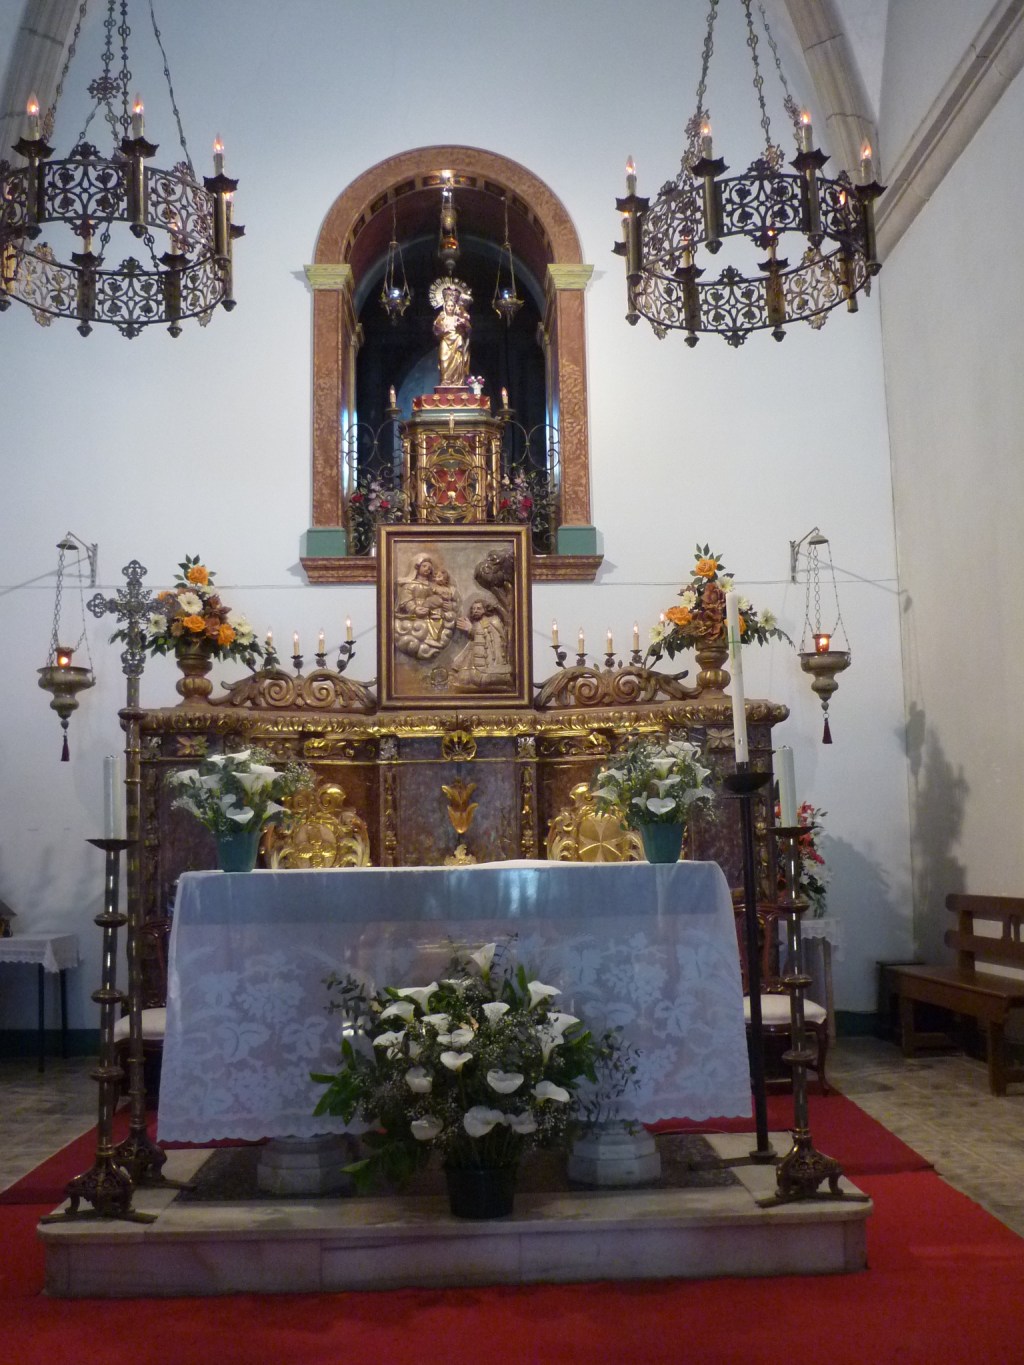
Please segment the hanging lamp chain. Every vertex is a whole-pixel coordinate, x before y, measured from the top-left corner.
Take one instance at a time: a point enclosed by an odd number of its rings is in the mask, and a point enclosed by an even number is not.
[[[167,57],[162,40],[162,36],[157,25],[153,0],[149,0],[149,5],[154,35],[163,60],[163,73],[167,84],[171,105],[178,131],[181,147],[192,178],[197,179],[189,150],[179,109],[177,104]]]
[[[778,78],[784,93],[783,103],[793,125],[794,133],[798,137],[801,123],[801,109],[791,93],[782,65],[777,45],[768,22],[763,0],[759,0],[758,7],[766,38],[773,54]]]
[[[63,92],[64,85],[71,63],[74,58],[89,0],[81,0],[73,34],[57,84],[52,102],[44,117],[42,124],[43,139],[48,142],[52,138],[57,108]]]
[[[747,30],[747,46],[750,51],[754,72],[753,83],[761,113],[761,124],[765,137],[765,150],[764,159],[774,169],[778,170],[782,163],[782,150],[772,142],[769,116],[764,94],[764,83],[758,55],[758,39],[752,16],[752,0],[743,0],[743,5]]]

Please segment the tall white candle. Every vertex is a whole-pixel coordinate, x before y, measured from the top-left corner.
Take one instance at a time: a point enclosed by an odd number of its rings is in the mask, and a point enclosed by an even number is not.
[[[743,684],[739,608],[738,595],[734,587],[726,596],[726,617],[728,634],[733,722],[736,763],[746,763],[750,760],[746,723],[745,700]]]
[[[121,765],[119,757],[115,755],[109,755],[103,759],[104,837],[108,839],[124,839],[125,833],[124,788],[121,775]]]
[[[780,824],[784,827],[796,827],[798,823],[795,790],[795,774],[793,752],[790,746],[780,746],[776,751],[776,772],[779,788]]]

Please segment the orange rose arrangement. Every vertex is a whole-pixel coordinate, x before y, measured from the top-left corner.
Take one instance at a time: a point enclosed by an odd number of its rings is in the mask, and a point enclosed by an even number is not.
[[[724,571],[722,556],[711,552],[709,545],[697,543],[694,567],[689,581],[679,591],[680,603],[665,610],[663,623],[652,632],[652,642],[647,653],[648,661],[655,662],[665,653],[671,658],[678,652],[701,644],[726,641],[726,597],[733,589],[733,574]],[[739,598],[740,640],[745,644],[755,640],[762,645],[772,638],[792,640],[779,626],[773,614],[767,610],[759,612],[743,597]]]
[[[208,657],[219,659],[242,659],[250,668],[264,653],[247,618],[224,604],[213,584],[214,574],[196,557],[187,556],[180,564],[172,589],[157,594],[144,634],[143,647],[152,654],[180,653],[189,648],[199,647]],[[126,640],[126,632],[122,629],[111,637],[115,640]]]

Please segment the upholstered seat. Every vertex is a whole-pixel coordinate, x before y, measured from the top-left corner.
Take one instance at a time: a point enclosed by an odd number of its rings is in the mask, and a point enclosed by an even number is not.
[[[791,1001],[778,969],[778,922],[782,917],[777,907],[765,904],[758,907],[758,935],[760,950],[761,982],[760,1004],[764,1041],[774,1045],[775,1052],[784,1054],[791,1045]],[[804,1020],[806,1041],[816,1044],[816,1057],[806,1065],[816,1074],[822,1095],[829,1093],[825,1067],[829,1040],[827,1012],[822,1006],[804,995]],[[744,995],[744,1016],[749,1034],[751,1018],[747,965],[745,913],[740,892],[733,892]],[[789,1089],[793,1083],[789,1063],[784,1063],[786,1073],[766,1076],[766,1086],[770,1089]]]

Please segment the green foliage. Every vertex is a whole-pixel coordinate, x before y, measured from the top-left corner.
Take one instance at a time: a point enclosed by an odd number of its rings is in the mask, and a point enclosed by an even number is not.
[[[711,808],[713,792],[708,783],[711,770],[700,762],[702,753],[698,745],[685,740],[658,740],[647,736],[631,740],[625,750],[596,775],[591,787],[599,810],[618,812],[629,827],[636,829],[650,823],[685,823],[695,808]]]

